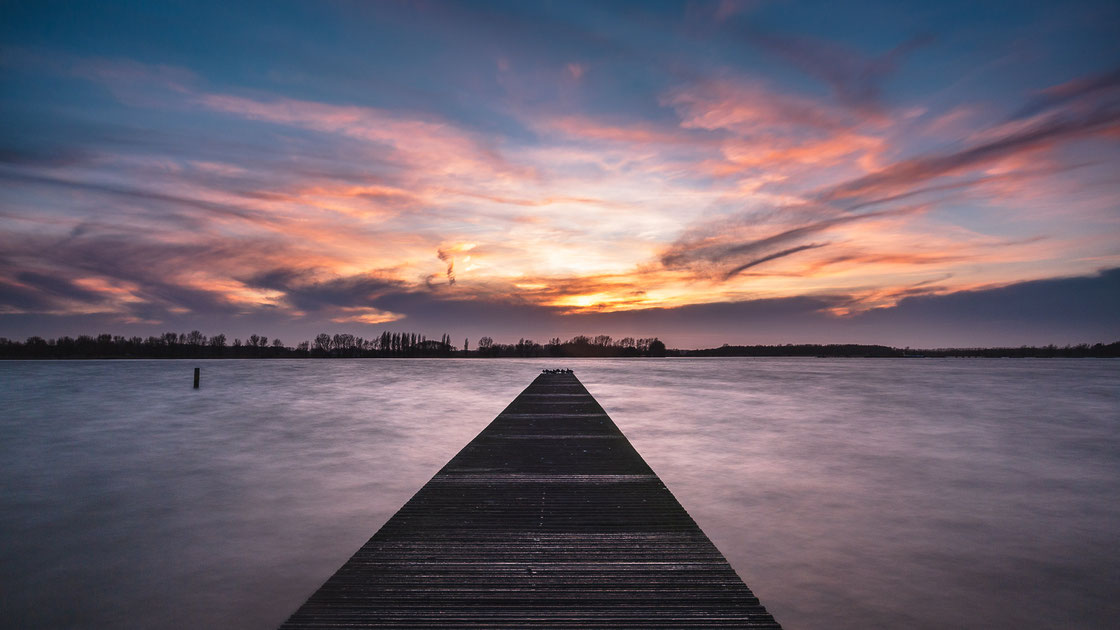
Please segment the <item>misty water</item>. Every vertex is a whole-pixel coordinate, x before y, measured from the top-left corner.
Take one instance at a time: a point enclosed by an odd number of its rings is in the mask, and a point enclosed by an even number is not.
[[[53,628],[275,628],[437,471],[545,367],[571,367],[771,612],[788,628],[1106,628],[1120,616],[1120,362],[1114,360],[792,359],[542,360],[404,360],[0,362],[0,625]],[[202,389],[190,389],[193,366],[202,366]]]

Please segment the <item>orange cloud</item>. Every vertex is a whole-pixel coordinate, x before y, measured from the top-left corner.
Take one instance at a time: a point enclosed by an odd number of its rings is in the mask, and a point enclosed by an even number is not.
[[[337,317],[331,318],[332,322],[341,323],[381,324],[400,320],[404,318],[404,315],[367,307],[348,307],[340,309],[345,313]]]

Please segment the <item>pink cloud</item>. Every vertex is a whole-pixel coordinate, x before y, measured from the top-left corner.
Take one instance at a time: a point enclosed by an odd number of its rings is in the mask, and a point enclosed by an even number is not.
[[[689,84],[671,91],[662,98],[663,103],[673,107],[681,117],[681,128],[700,129],[722,134],[720,157],[707,159],[701,167],[704,171],[721,176],[755,172],[780,173],[813,168],[851,164],[870,171],[889,147],[884,137],[887,127],[882,116],[869,117],[830,107],[817,100],[780,92],[756,82],[725,79],[710,79]]]
[[[628,123],[599,119],[578,115],[557,116],[533,120],[534,124],[542,129],[585,140],[632,144],[695,145],[714,146],[714,142],[695,133],[691,133],[674,127],[668,127],[645,123]]]
[[[726,129],[742,135],[749,135],[778,127],[785,133],[824,132],[850,128],[862,121],[849,114],[822,105],[820,101],[775,91],[759,83],[728,79],[710,79],[691,83],[668,92],[662,99],[663,103],[676,109],[682,120],[681,127],[715,130]]]
[[[223,94],[199,94],[194,101],[205,108],[250,119],[338,134],[392,148],[397,158],[425,172],[459,176],[529,175],[529,170],[507,163],[497,151],[472,134],[464,131],[445,121],[420,119],[370,107],[328,104],[290,99],[258,100]]]
[[[891,196],[936,178],[971,173],[1017,156],[1049,149],[1061,143],[1083,137],[1115,131],[1120,124],[1120,111],[1099,110],[1080,117],[1058,116],[1027,125],[987,141],[955,151],[925,156],[897,162],[869,175],[838,185],[825,193],[822,198],[835,200],[874,196]]]

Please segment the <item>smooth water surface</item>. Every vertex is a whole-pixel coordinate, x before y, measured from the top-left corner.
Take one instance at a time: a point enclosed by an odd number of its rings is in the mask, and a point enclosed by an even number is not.
[[[860,628],[1108,628],[1120,614],[1120,362],[1108,360],[808,359],[539,360],[401,360],[0,362],[0,626],[54,628],[275,628],[545,367],[571,367],[779,621],[791,629]],[[202,389],[191,390],[192,367],[202,366]]]

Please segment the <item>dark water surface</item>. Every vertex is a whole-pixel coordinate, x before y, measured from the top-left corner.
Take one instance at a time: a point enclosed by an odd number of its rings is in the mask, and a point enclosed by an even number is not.
[[[275,628],[458,450],[483,428],[544,367],[570,366],[770,610],[790,629],[863,628],[1112,628],[1120,617],[1120,362],[1109,360],[670,359],[666,360],[442,360],[0,362],[0,623],[9,627],[84,628]],[[193,366],[203,367],[202,390],[190,389]]]

